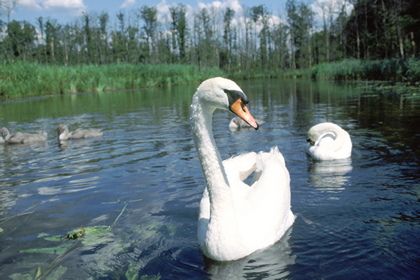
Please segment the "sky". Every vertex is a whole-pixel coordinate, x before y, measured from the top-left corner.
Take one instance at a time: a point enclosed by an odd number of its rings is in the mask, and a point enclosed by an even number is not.
[[[140,8],[143,6],[156,6],[159,12],[167,12],[169,7],[180,3],[193,9],[215,6],[224,8],[229,7],[236,11],[244,7],[251,7],[261,5],[265,5],[270,13],[284,19],[285,17],[285,6],[286,0],[146,0],[54,0],[13,0],[19,3],[10,16],[10,20],[25,21],[35,24],[37,18],[42,17],[45,19],[50,18],[55,19],[62,24],[69,23],[81,16],[83,12],[91,13],[107,11],[111,19],[116,17],[116,14],[122,11],[128,11]],[[312,6],[314,11],[318,10],[318,20],[321,16],[319,7],[321,3],[339,2],[344,0],[299,0],[305,3]],[[7,21],[4,13],[0,19]],[[11,0],[2,0],[5,1],[13,1]]]

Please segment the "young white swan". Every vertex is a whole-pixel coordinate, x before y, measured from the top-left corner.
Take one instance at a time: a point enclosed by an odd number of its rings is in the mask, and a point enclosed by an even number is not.
[[[88,138],[99,137],[103,135],[102,130],[103,129],[77,129],[71,132],[70,133],[67,126],[63,124],[59,124],[57,128],[58,135],[58,139],[61,140],[81,139]]]
[[[325,122],[316,125],[310,128],[307,135],[307,140],[308,144],[307,148],[307,152],[313,159],[318,160],[330,160],[350,158],[352,149],[352,144],[351,139],[349,134],[339,126],[333,123]]]
[[[252,125],[251,127],[249,124],[239,117],[233,117],[230,122],[229,124],[229,128],[231,131],[235,131],[243,129],[252,129]],[[260,120],[256,120],[256,122],[260,125],[266,122]]]
[[[3,137],[5,142],[9,144],[22,144],[34,142],[43,142],[47,140],[47,134],[48,133],[43,130],[42,130],[35,134],[25,133],[18,132],[14,134],[10,134],[9,130],[7,128],[3,127],[1,130],[1,134]]]
[[[215,143],[212,133],[212,114],[217,109],[230,110],[244,120],[254,128],[258,130],[258,125],[246,106],[248,99],[238,85],[233,81],[219,77],[206,80],[198,88],[193,98],[191,109],[191,119],[193,136],[204,176],[207,185],[200,203],[200,209],[197,234],[200,247],[206,256],[217,261],[228,261],[242,258],[260,249],[266,248],[278,241],[293,223],[295,218],[291,210],[290,199],[290,177],[283,157],[275,146],[269,153],[262,152],[258,153],[252,152],[222,161]],[[254,171],[254,179],[250,186],[243,182]]]

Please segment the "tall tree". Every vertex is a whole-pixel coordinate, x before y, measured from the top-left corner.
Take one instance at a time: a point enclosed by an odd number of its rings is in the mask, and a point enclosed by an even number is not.
[[[314,13],[309,7],[309,6],[301,2],[298,7],[299,12],[298,23],[299,21],[298,36],[294,38],[299,38],[299,41],[295,42],[300,46],[299,53],[299,68],[312,68],[312,42],[311,38],[312,34],[312,30],[314,22]]]
[[[25,22],[21,23],[13,20],[7,26],[7,35],[4,41],[5,46],[14,59],[23,60],[27,60],[28,56],[32,54],[31,52],[34,48],[34,46],[36,35],[35,27],[30,24],[31,23]]]
[[[158,22],[157,19],[157,9],[158,8],[154,7],[143,6],[140,10],[140,16],[144,22],[143,29],[146,35],[146,46],[148,51],[148,55],[151,57],[153,62],[156,62],[158,56],[155,49],[156,47],[156,34]]]
[[[291,69],[294,70],[296,69],[296,51],[298,46],[296,46],[297,40],[296,41],[298,30],[298,9],[295,0],[287,0],[286,4],[287,20],[289,28],[290,44],[290,49],[291,57],[290,55],[291,62],[290,60]]]
[[[367,59],[380,59],[394,57],[406,58],[408,52],[416,55],[416,51],[413,52],[413,45],[415,46],[415,38],[420,36],[415,36],[415,32],[411,33],[411,26],[420,26],[420,18],[418,15],[419,2],[412,0],[360,0],[355,2],[354,9],[347,22],[344,31],[347,42],[349,55],[353,57]]]
[[[59,41],[59,32],[61,27],[56,20],[52,19],[48,19],[46,22],[45,28],[46,40],[46,52],[48,60],[48,62],[52,63],[56,63],[57,61],[57,53]]]
[[[186,9],[185,5],[179,4],[170,8],[171,23],[172,45],[173,52],[176,52],[178,55],[178,59],[173,59],[181,62],[185,62],[186,56],[186,46],[188,30],[186,16]]]
[[[92,37],[91,22],[91,18],[90,14],[86,13],[83,13],[84,24],[85,42],[85,47],[87,54],[87,63],[94,63],[94,50]]]
[[[274,47],[272,63],[274,64],[274,70],[281,70],[286,71],[290,66],[290,59],[288,49],[288,35],[286,23],[280,22],[274,27],[272,35],[273,37],[273,43]]]
[[[234,10],[230,8],[226,8],[224,15],[223,21],[224,25],[224,31],[223,35],[224,49],[223,53],[221,56],[221,67],[226,69],[229,73],[232,62],[232,52],[233,38],[232,21],[235,14]]]
[[[213,30],[211,23],[211,18],[209,12],[206,8],[202,8],[196,16],[195,27],[196,38],[198,39],[197,44],[198,42],[197,49],[197,57],[199,66],[205,66],[203,67],[214,66],[218,66],[219,64],[217,59],[214,55],[216,46],[215,46]]]
[[[253,21],[256,26],[260,24],[260,31],[258,35],[260,39],[259,46],[259,62],[260,66],[258,67],[262,70],[266,70],[266,65],[268,61],[269,43],[270,34],[269,25],[268,26],[270,16],[265,6],[263,5],[251,7],[251,16]]]
[[[100,59],[99,60],[100,64],[104,64],[108,62],[109,62],[108,53],[109,55],[108,38],[108,33],[107,35],[108,30],[109,16],[107,12],[104,12],[99,15],[99,38],[100,44],[99,55]]]
[[[291,62],[292,70],[299,68],[304,68],[311,67],[312,63],[312,58],[311,35],[311,31],[313,26],[314,14],[312,10],[305,4],[303,2],[297,3],[293,0],[288,0],[286,3],[287,16],[287,20],[289,24],[289,31],[291,43]]]

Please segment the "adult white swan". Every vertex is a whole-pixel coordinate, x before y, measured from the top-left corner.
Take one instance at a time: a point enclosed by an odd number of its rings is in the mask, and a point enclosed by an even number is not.
[[[330,160],[350,158],[352,149],[352,144],[350,136],[347,131],[346,131],[339,126],[333,123],[329,122],[324,122],[316,125],[310,128],[307,135],[307,140],[308,144],[307,148],[307,152],[313,159],[318,160]]]
[[[209,258],[220,261],[236,260],[246,256],[257,250],[270,246],[280,239],[289,227],[293,224],[294,216],[290,208],[290,177],[283,157],[275,146],[269,153],[256,153],[252,152],[222,161],[212,134],[212,114],[217,109],[230,110],[258,130],[258,125],[246,106],[248,99],[239,86],[233,81],[219,77],[206,80],[198,88],[193,98],[191,108],[191,119],[193,136],[204,176],[207,185],[200,203],[200,207],[197,236],[199,244],[204,254]],[[255,170],[253,184],[248,185],[242,181]]]

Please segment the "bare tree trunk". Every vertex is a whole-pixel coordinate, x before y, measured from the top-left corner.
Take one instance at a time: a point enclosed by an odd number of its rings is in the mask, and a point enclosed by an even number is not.
[[[65,39],[63,43],[64,44],[63,49],[64,49],[65,65],[66,66],[68,66],[68,59],[69,61],[68,57],[67,42]]]
[[[403,58],[405,57],[404,50],[403,37],[401,27],[399,14],[398,7],[401,7],[402,4],[401,1],[397,0],[395,0],[394,5],[394,14],[396,27],[398,39],[399,49],[400,54],[401,58]]]
[[[414,38],[414,32],[410,32],[411,42],[413,55],[417,54],[416,53],[416,46]]]
[[[51,48],[52,61],[55,62],[55,54],[54,47],[54,43],[52,40],[50,44]]]
[[[365,0],[364,4],[365,12],[365,30],[366,30],[364,38],[365,42],[365,59],[369,59],[369,47],[368,32],[367,33],[368,27],[368,21],[367,17],[368,13],[367,8],[367,1]]]

